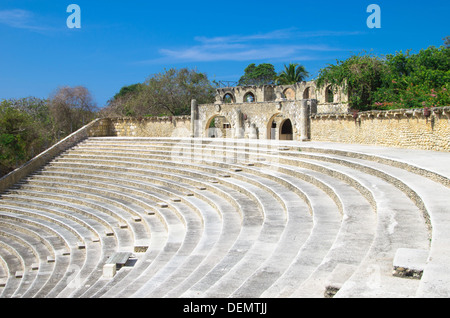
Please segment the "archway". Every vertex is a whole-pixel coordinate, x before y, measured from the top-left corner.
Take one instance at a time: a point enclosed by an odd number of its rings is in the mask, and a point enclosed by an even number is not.
[[[223,103],[227,103],[226,104],[230,103],[234,103],[235,101],[235,100],[234,96],[230,93],[226,93],[223,98]]]
[[[312,99],[313,97],[313,88],[311,87],[307,87],[304,91],[303,95],[303,99]]]
[[[249,92],[245,94],[244,99],[244,103],[251,103],[256,102],[256,100],[255,95],[251,92]]]
[[[286,119],[285,122],[284,120],[280,126],[280,140],[293,140],[293,128],[292,123],[290,119]]]
[[[267,134],[266,138],[270,140],[274,140],[277,139],[278,125],[276,119],[279,114],[279,113],[275,114],[269,119],[269,120],[267,124]]]
[[[219,115],[215,115],[208,120],[205,129],[205,137],[212,138],[229,138],[233,137],[231,121],[230,121],[224,116]]]
[[[331,86],[328,86],[325,91],[325,101],[328,103],[333,103],[334,101],[334,94],[333,90]]]
[[[289,88],[285,89],[283,93],[286,99],[291,100],[295,100],[295,94],[296,96],[294,89],[293,89],[289,87]]]

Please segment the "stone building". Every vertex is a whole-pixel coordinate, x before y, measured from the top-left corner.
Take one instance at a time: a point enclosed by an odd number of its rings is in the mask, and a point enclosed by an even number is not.
[[[340,113],[348,111],[348,98],[341,90],[333,91],[330,86],[319,89],[314,81],[309,82],[302,82],[292,85],[282,85],[278,86],[272,85],[218,88],[215,103],[198,105],[193,100],[191,118],[191,136],[198,137],[238,138],[261,139],[294,140],[310,140],[310,114],[325,113]]]

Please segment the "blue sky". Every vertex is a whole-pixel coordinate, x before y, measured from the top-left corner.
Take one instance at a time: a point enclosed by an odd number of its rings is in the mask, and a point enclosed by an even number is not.
[[[443,44],[442,38],[450,34],[448,14],[450,6],[448,0],[399,0],[305,1],[301,0],[269,1],[174,1],[54,0],[0,0],[0,99],[33,96],[47,98],[57,87],[82,85],[89,88],[100,108],[123,86],[145,81],[148,77],[165,69],[188,67],[206,73],[211,80],[238,81],[248,63],[272,63],[278,72],[289,62],[304,64],[314,79],[320,69],[328,64],[365,50],[381,55],[410,49],[414,51]],[[70,29],[65,22],[70,14],[65,11],[70,4],[77,4],[81,9],[81,29]],[[370,14],[365,11],[370,4],[378,4],[381,10],[381,29],[369,29],[366,22]]]

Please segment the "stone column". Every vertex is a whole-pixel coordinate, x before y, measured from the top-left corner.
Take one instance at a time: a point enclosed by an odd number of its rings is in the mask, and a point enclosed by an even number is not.
[[[197,137],[198,132],[196,130],[196,122],[198,119],[198,104],[196,100],[194,98],[191,102],[191,138],[193,138]]]
[[[253,123],[252,122],[249,135],[249,139],[258,139],[258,137],[256,125],[257,124]]]
[[[235,135],[234,137],[239,139],[242,138],[243,138],[243,122],[242,113],[240,109],[235,109],[236,123],[235,131]]]
[[[301,102],[300,113],[300,141],[308,141],[309,139],[308,128],[309,130],[309,115],[310,111],[309,110],[309,105],[310,107],[308,100],[303,99]]]

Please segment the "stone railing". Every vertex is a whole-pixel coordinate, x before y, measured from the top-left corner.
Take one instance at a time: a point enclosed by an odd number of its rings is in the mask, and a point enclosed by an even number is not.
[[[23,165],[0,179],[0,193],[9,188],[30,174],[34,172],[49,162],[55,157],[90,136],[100,136],[101,132],[97,130],[103,121],[100,119],[96,119],[90,123],[60,141]]]
[[[99,137],[104,136],[133,137],[189,137],[190,133],[190,116],[167,116],[163,117],[123,117],[103,118],[92,131],[91,136],[95,136]]]
[[[323,141],[362,144],[384,146],[441,151],[450,152],[450,106],[443,107],[412,109],[401,109],[395,110],[336,113],[322,114],[312,115],[311,129],[312,141]]]

